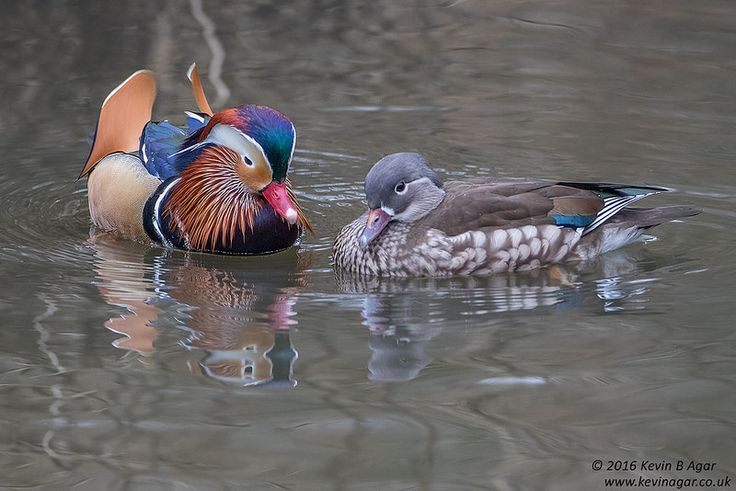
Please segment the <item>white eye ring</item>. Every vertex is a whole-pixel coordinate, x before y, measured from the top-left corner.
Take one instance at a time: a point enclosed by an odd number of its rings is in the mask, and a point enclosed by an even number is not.
[[[242,155],[242,159],[244,164],[248,167],[254,167],[254,163],[247,157],[244,155]]]
[[[408,186],[404,181],[400,181],[395,187],[394,190],[396,194],[401,194],[399,195],[406,193]]]

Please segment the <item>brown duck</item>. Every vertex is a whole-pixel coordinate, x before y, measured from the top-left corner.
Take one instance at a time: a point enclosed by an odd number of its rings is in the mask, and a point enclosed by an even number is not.
[[[633,208],[628,206],[645,197],[670,190],[660,187],[591,183],[560,182],[524,179],[479,177],[443,183],[422,155],[414,153],[397,153],[385,157],[375,164],[366,177],[365,188],[369,211],[342,229],[333,246],[334,261],[337,268],[361,275],[386,276],[439,276],[483,274],[530,269],[561,262],[589,259],[637,240],[646,229],[668,221],[697,214],[700,210],[687,206],[668,206],[652,208]]]

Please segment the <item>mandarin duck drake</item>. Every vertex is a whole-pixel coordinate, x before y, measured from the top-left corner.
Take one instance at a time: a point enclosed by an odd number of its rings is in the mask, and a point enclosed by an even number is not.
[[[373,276],[439,276],[483,274],[529,269],[574,260],[586,260],[639,239],[644,230],[668,221],[697,214],[700,210],[687,206],[668,206],[652,208],[633,208],[628,206],[645,197],[670,190],[660,187],[481,177],[443,183],[424,157],[415,153],[398,153],[384,157],[373,166],[365,180],[365,190],[369,211],[342,229],[333,245],[333,257],[336,267],[354,274]]]
[[[176,127],[167,121],[153,122],[151,118],[156,89],[155,76],[148,70],[137,71],[109,94],[102,105],[90,154],[79,178],[87,176],[88,201],[91,218],[96,228],[136,240],[151,241],[170,247],[188,250],[239,255],[271,254],[293,246],[305,229],[312,231],[311,226],[296,200],[287,177],[295,146],[296,134],[294,126],[286,116],[269,106],[243,105],[213,113],[206,98],[194,63],[188,73],[200,112],[187,112],[187,128]]]

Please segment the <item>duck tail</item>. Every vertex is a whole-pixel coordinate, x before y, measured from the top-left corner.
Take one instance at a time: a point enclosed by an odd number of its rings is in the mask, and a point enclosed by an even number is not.
[[[81,172],[79,178],[88,175],[96,165],[106,156],[116,152],[132,152],[138,150],[140,145],[140,137],[145,125],[151,120],[152,110],[156,94],[156,85],[155,78],[152,72],[148,70],[139,70],[129,77],[109,94],[102,105],[93,139],[91,151]]]
[[[666,222],[695,215],[703,210],[690,206],[663,206],[654,208],[624,208],[604,224],[588,236],[587,246],[579,246],[577,250],[579,257],[583,259],[589,259],[603,253],[617,249],[628,244],[640,240],[645,230]]]
[[[619,213],[616,218],[625,224],[636,227],[641,230],[650,228],[666,222],[696,215],[702,212],[701,209],[691,206],[663,206],[654,208],[626,208]]]

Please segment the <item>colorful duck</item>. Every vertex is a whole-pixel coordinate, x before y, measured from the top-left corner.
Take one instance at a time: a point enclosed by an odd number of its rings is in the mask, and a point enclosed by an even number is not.
[[[137,240],[153,241],[168,247],[236,255],[270,254],[291,247],[305,230],[313,231],[297,201],[286,177],[295,147],[296,133],[293,123],[284,115],[271,107],[245,104],[213,114],[205,95],[194,63],[188,73],[200,112],[187,112],[188,129],[180,128],[166,121],[156,122],[150,121],[157,87],[153,73],[147,70],[137,71],[109,94],[102,105],[91,151],[80,177],[88,176],[88,202],[92,221],[97,228]]]
[[[474,178],[443,183],[424,157],[415,153],[399,153],[384,157],[372,167],[365,180],[365,189],[369,211],[342,229],[333,246],[335,267],[360,275],[379,276],[442,276],[492,273],[527,269],[574,260],[586,260],[639,239],[644,230],[668,221],[697,214],[700,210],[687,206],[668,206],[653,208],[630,208],[630,204],[648,196],[669,190],[661,187],[565,182],[503,178]]]

